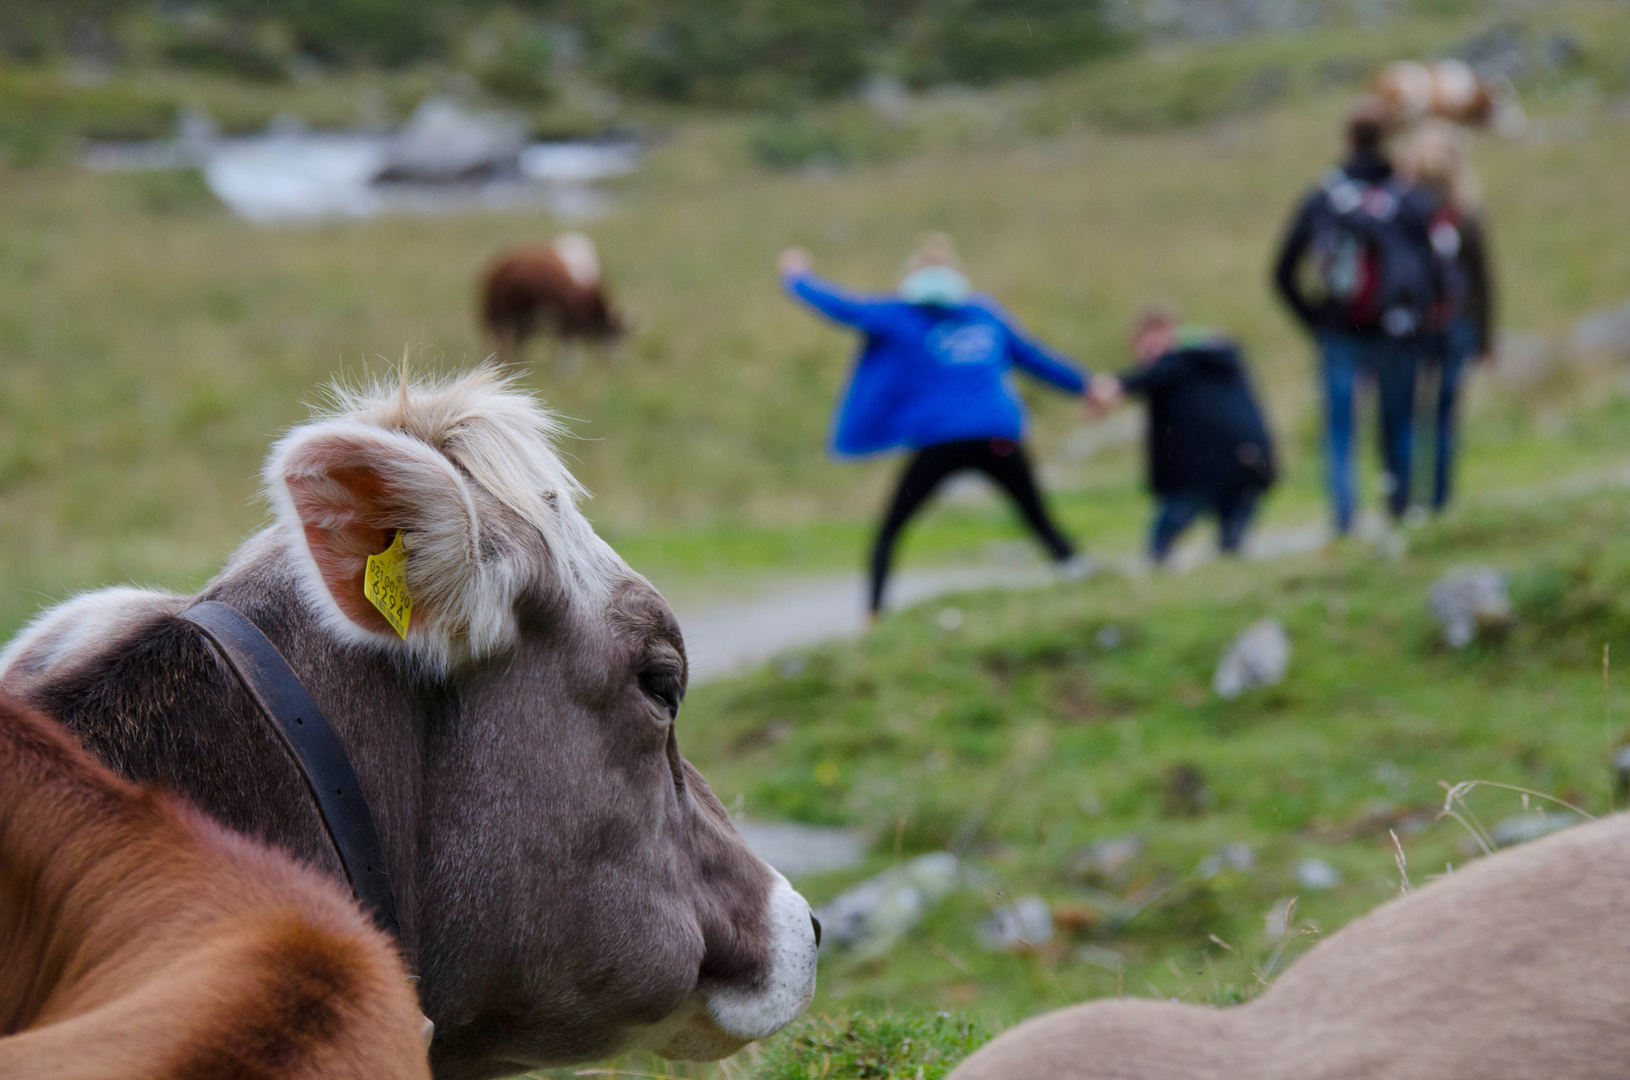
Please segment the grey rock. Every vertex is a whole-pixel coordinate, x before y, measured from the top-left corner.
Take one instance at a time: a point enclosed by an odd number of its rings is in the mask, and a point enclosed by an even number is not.
[[[815,912],[823,927],[822,949],[847,950],[863,956],[881,955],[905,933],[915,926],[934,905],[957,889],[962,879],[960,860],[947,851],[925,854],[857,885]]]
[[[1076,959],[1113,973],[1122,970],[1126,965],[1126,959],[1124,955],[1112,949],[1088,943],[1080,946],[1074,951]]]
[[[909,90],[901,80],[891,76],[875,74],[866,79],[861,87],[860,97],[876,115],[890,123],[902,124],[910,120],[912,111],[912,100]]]
[[[1515,846],[1562,830],[1577,824],[1583,820],[1579,815],[1564,811],[1531,812],[1510,816],[1496,823],[1489,833],[1498,847]]]
[[[520,156],[527,143],[528,135],[525,120],[507,113],[473,112],[446,97],[430,97],[423,101],[385,148],[384,161],[376,180],[439,183],[484,179],[500,174],[517,172]]]
[[[1290,639],[1283,625],[1277,618],[1268,617],[1250,625],[1235,638],[1224,652],[1213,679],[1213,687],[1217,694],[1227,700],[1234,700],[1251,689],[1275,685],[1282,681],[1287,671],[1291,650]]]
[[[1054,930],[1050,907],[1043,897],[1033,894],[1021,897],[1012,904],[999,907],[993,910],[991,917],[980,924],[976,931],[977,940],[986,950],[1002,952],[1019,951],[1051,941]]]
[[[1256,857],[1253,849],[1248,845],[1241,842],[1233,842],[1226,845],[1221,849],[1202,858],[1197,868],[1197,872],[1202,879],[1209,879],[1226,870],[1233,870],[1248,872],[1256,868]]]
[[[1612,758],[1612,766],[1614,774],[1616,791],[1619,797],[1623,798],[1630,790],[1630,744],[1617,749]]]
[[[1201,816],[1210,808],[1214,799],[1202,771],[1191,763],[1176,763],[1166,770],[1162,781],[1161,812],[1164,817],[1189,818]]]
[[[1509,627],[1513,614],[1504,571],[1493,568],[1461,568],[1444,575],[1431,586],[1428,599],[1430,609],[1441,625],[1445,643],[1452,648],[1463,648],[1473,641]]]
[[[781,822],[739,821],[737,827],[738,831],[757,855],[787,877],[857,867],[864,860],[865,842],[863,835],[855,830]]]
[[[1573,349],[1580,355],[1618,360],[1630,360],[1630,299],[1615,307],[1591,313],[1577,322],[1572,338]]]
[[[1096,875],[1105,878],[1114,878],[1130,867],[1143,853],[1145,846],[1143,839],[1136,836],[1125,836],[1097,841],[1078,850],[1069,860],[1069,868],[1076,874]]]
[[[1340,872],[1331,864],[1323,860],[1315,858],[1308,858],[1297,862],[1294,869],[1295,876],[1299,885],[1310,890],[1324,890],[1340,885],[1342,878]]]

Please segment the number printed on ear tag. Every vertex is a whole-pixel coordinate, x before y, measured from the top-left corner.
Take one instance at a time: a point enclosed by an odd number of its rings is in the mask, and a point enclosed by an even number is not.
[[[412,601],[407,587],[405,574],[407,557],[402,540],[402,532],[398,530],[386,551],[368,557],[364,579],[364,595],[380,612],[402,638],[406,639],[412,608]]]

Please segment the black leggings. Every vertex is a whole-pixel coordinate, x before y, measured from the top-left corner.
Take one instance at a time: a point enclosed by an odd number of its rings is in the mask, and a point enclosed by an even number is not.
[[[1021,511],[1027,524],[1056,560],[1063,561],[1075,554],[1073,545],[1050,520],[1043,505],[1024,449],[1018,442],[1003,438],[981,438],[937,444],[921,449],[909,462],[878,534],[872,556],[871,611],[879,611],[896,540],[903,527],[948,476],[967,469],[978,469],[1002,487]]]

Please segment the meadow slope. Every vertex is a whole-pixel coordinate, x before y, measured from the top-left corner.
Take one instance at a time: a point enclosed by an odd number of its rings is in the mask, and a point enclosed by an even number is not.
[[[979,280],[1040,335],[1092,366],[1118,367],[1126,314],[1151,294],[1179,299],[1194,318],[1237,332],[1253,355],[1284,439],[1291,483],[1273,513],[1305,517],[1315,506],[1307,346],[1268,295],[1265,270],[1287,207],[1336,150],[1333,129],[1358,68],[1329,67],[1343,55],[1436,48],[1477,28],[1465,19],[1410,24],[1375,40],[1332,32],[1135,57],[1040,84],[926,98],[899,132],[842,104],[819,115],[894,146],[881,162],[779,174],[752,163],[753,119],[664,114],[648,168],[618,189],[619,210],[592,229],[637,328],[616,362],[564,381],[542,357],[523,377],[574,422],[577,469],[596,495],[589,511],[636,563],[665,581],[853,564],[894,465],[836,465],[820,449],[831,402],[853,343],[779,296],[769,264],[785,243],[810,245],[822,270],[860,287],[887,288],[912,241],[926,228],[956,233]],[[496,250],[547,236],[555,226],[539,214],[396,218],[269,230],[232,219],[187,175],[93,175],[50,161],[31,168],[0,164],[0,510],[9,526],[0,540],[0,631],[15,627],[39,601],[106,580],[196,585],[264,514],[253,480],[266,446],[332,375],[382,371],[408,348],[420,365],[454,366],[486,355],[471,314],[474,274]],[[1630,220],[1619,212],[1630,134],[1601,77],[1582,74],[1534,87],[1529,138],[1478,143],[1500,269],[1505,326],[1524,335],[1566,335],[1574,319],[1630,293]],[[1038,393],[1038,454],[1054,463],[1066,522],[1093,542],[1130,543],[1141,516],[1131,453],[1068,461],[1063,438],[1080,423],[1073,402]],[[1556,441],[1556,418],[1603,399],[1566,388],[1490,394],[1471,436],[1488,444],[1496,487],[1558,468],[1522,448]],[[1344,85],[1298,76],[1280,99],[1194,115],[1209,79],[1231,86],[1255,65],[1278,71],[1299,41],[1317,69],[1348,71]],[[920,552],[947,558],[1014,534],[1002,509],[940,512],[911,538]],[[1606,21],[1599,4],[1547,15],[1608,43],[1630,20]],[[1163,100],[1154,129],[1128,131],[1113,102]]]

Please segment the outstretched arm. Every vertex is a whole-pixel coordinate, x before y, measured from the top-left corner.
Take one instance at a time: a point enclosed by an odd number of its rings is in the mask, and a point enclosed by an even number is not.
[[[856,328],[867,334],[876,334],[883,330],[888,302],[859,297],[818,278],[811,271],[809,254],[802,249],[794,248],[783,252],[777,262],[783,286],[787,291],[833,321]]]
[[[1007,335],[1010,353],[1013,363],[1033,376],[1072,394],[1083,394],[1086,389],[1086,380],[1091,374],[1078,369],[1066,358],[1049,350],[1020,331],[1003,312],[991,305],[988,310],[1002,322]]]

